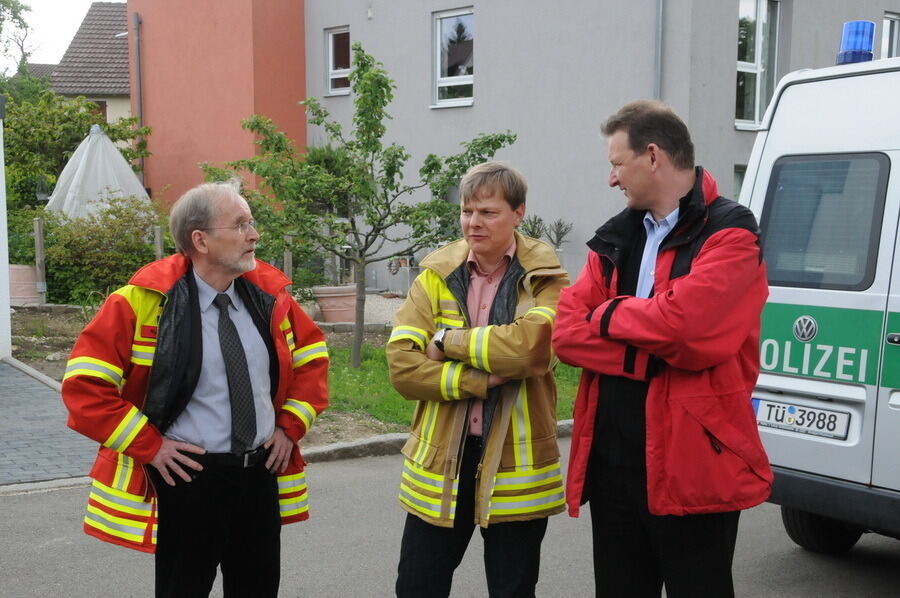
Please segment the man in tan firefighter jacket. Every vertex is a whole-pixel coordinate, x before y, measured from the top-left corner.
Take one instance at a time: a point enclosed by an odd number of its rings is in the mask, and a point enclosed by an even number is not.
[[[393,384],[403,397],[417,402],[409,439],[403,449],[404,459],[399,500],[407,513],[395,592],[401,597],[449,596],[453,573],[463,556],[476,524],[481,526],[489,596],[533,596],[539,572],[540,549],[549,516],[564,510],[565,501],[556,436],[556,397],[551,340],[558,294],[569,281],[554,251],[543,242],[515,233],[525,211],[526,183],[520,173],[502,163],[490,162],[473,167],[460,182],[461,224],[464,237],[436,251],[420,262],[422,270],[397,314],[386,352]]]
[[[322,333],[284,289],[290,281],[278,270],[253,257],[258,237],[247,202],[228,184],[204,184],[189,191],[176,202],[170,215],[170,230],[180,253],[146,265],[135,273],[127,285],[112,293],[76,342],[67,366],[61,393],[69,412],[68,426],[102,444],[90,474],[93,479],[84,531],[105,541],[156,554],[156,596],[207,596],[221,564],[224,596],[277,596],[280,572],[280,526],[308,518],[306,477],[298,443],[328,402],[327,379],[328,357]],[[121,595],[147,595],[146,589],[130,588]]]

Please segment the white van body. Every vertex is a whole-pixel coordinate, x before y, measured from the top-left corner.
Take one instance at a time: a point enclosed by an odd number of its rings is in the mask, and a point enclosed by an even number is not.
[[[900,208],[900,58],[796,72],[782,79],[764,118],[749,161],[740,197],[758,218],[771,293],[764,311],[760,346],[761,372],[753,397],[761,434],[776,475],[771,501],[781,505],[787,531],[799,545],[826,553],[849,549],[864,531],[873,531],[900,538],[900,251],[897,239]]]

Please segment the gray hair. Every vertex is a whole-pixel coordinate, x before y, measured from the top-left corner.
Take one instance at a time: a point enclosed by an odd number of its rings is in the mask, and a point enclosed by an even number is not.
[[[192,231],[206,229],[212,224],[218,214],[218,204],[221,199],[230,195],[239,195],[239,190],[233,182],[225,183],[204,183],[193,188],[184,193],[174,204],[169,215],[169,230],[178,252],[190,256],[194,251],[192,236]]]

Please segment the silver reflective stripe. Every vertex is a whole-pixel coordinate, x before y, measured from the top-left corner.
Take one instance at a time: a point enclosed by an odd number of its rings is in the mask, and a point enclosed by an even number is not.
[[[483,344],[484,338],[488,331],[488,327],[479,327],[476,332],[475,345],[474,366],[479,369],[487,370],[483,354]]]
[[[327,356],[327,349],[325,346],[321,346],[299,352],[293,357],[293,364],[298,362],[309,358],[314,355],[318,354],[322,354]]]
[[[408,462],[404,461],[404,472],[411,478],[425,486],[429,486],[429,491],[439,492],[443,492],[444,484],[443,478],[439,480],[427,477],[417,473],[409,466]],[[452,488],[455,495],[457,486],[457,481],[453,480]]]
[[[95,363],[80,361],[73,363],[70,362],[66,369],[66,376],[70,374],[72,371],[83,370],[94,371],[103,374],[105,374],[112,379],[117,386],[122,384],[122,376],[113,370]]]
[[[497,477],[495,481],[495,489],[502,489],[503,486],[514,485],[522,485],[527,484],[535,486],[540,482],[554,478],[559,478],[561,475],[561,469],[557,466],[556,468],[543,472],[535,474],[512,477]]]
[[[458,303],[454,300],[439,300],[438,304],[440,309],[442,313],[448,313],[454,315],[459,315],[460,313]]]
[[[445,393],[449,400],[450,399],[458,398],[454,388],[454,381],[457,369],[461,367],[460,362],[450,361],[452,362],[447,362],[445,388]]]
[[[141,351],[133,349],[131,355],[133,360],[134,359],[151,360],[152,362],[155,352],[153,349],[146,350],[148,349],[141,350]]]
[[[281,499],[280,506],[280,512],[283,514],[287,512],[300,511],[307,507],[308,507],[308,494],[304,493],[305,494],[287,499]]]
[[[401,326],[394,329],[388,342],[392,342],[395,338],[412,336],[419,340],[422,345],[424,346],[426,339],[426,335],[419,330]]]
[[[133,467],[133,460],[126,455],[120,453],[119,458],[120,466],[116,476],[117,480],[115,487],[117,490],[126,491],[129,482]]]
[[[102,525],[103,526],[119,532],[139,538],[143,538],[146,530],[144,527],[132,526],[128,526],[111,520],[91,511],[88,511],[85,517]]]
[[[133,430],[139,425],[143,423],[144,416],[140,412],[136,410],[131,411],[128,417],[130,418],[125,428],[121,430],[116,439],[111,443],[105,446],[118,452],[124,450],[123,446],[126,440],[130,437]]]
[[[292,399],[287,399],[286,404],[301,412],[301,419],[304,419],[304,423],[309,427],[315,421],[317,414],[308,403],[303,402]]]
[[[498,497],[493,497],[493,501],[491,507],[491,511],[495,512],[500,511],[519,511],[533,507],[537,507],[557,502],[564,499],[564,493],[562,489],[557,492],[548,496],[531,499],[512,502],[501,501]]]
[[[530,422],[526,421],[525,414],[526,399],[525,394],[525,384],[523,380],[520,386],[515,405],[514,411],[517,422],[517,428],[520,436],[517,439],[518,461],[518,465],[530,463],[528,456],[528,449],[529,443],[525,442],[529,434],[526,426],[530,425]]]
[[[436,505],[420,499],[410,494],[405,487],[401,486],[400,493],[406,500],[425,510],[430,511],[435,513],[439,513],[441,509],[440,504]],[[450,517],[453,517],[455,513],[455,501],[451,501],[450,510]]]
[[[93,483],[91,492],[98,495],[102,498],[107,501],[129,509],[145,512],[149,515],[152,509],[148,503],[140,500],[134,500],[125,498],[114,494],[107,491],[96,483]]]

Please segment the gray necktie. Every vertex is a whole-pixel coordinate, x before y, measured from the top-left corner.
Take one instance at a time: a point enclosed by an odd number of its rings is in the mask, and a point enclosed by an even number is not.
[[[232,424],[231,441],[231,451],[235,454],[241,454],[252,448],[256,433],[256,419],[252,388],[245,353],[236,328],[227,311],[231,303],[228,294],[220,293],[215,298],[213,302],[219,309],[218,333],[226,371],[230,397]]]

